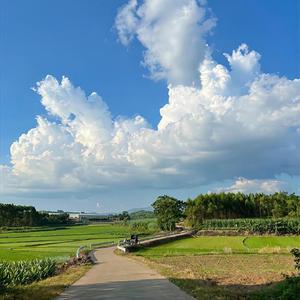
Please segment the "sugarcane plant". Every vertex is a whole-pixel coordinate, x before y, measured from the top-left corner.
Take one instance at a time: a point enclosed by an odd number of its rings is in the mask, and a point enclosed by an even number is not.
[[[27,284],[44,279],[51,276],[55,274],[57,268],[57,264],[55,260],[47,258],[49,259],[37,259],[30,261],[3,262],[0,262],[0,288],[11,286],[22,285]]]

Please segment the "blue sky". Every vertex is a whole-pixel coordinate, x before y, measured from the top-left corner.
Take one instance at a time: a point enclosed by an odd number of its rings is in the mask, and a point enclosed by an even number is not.
[[[36,116],[40,115],[54,121],[54,116],[48,116],[44,106],[40,102],[41,96],[30,90],[49,73],[59,80],[64,75],[70,78],[74,86],[80,86],[88,95],[95,90],[106,103],[113,117],[122,116],[133,117],[141,114],[155,129],[161,118],[159,111],[168,101],[167,78],[156,80],[149,79],[149,66],[143,66],[141,62],[146,48],[137,38],[124,47],[119,40],[118,31],[114,24],[118,10],[129,1],[92,0],[88,1],[75,0],[13,1],[3,0],[1,11],[1,42],[0,46],[1,72],[0,84],[1,88],[0,164],[10,165],[9,146],[23,134],[36,127]],[[300,77],[300,49],[299,1],[261,0],[234,0],[228,1],[208,0],[207,6],[208,14],[217,19],[217,23],[205,39],[215,61],[229,68],[229,64],[222,53],[230,53],[244,43],[261,55],[260,64],[264,73],[276,74],[292,79]],[[135,195],[128,193],[125,202],[118,202],[119,194],[110,195],[109,191],[115,189],[110,187],[105,190],[108,198],[114,199],[113,210],[147,205],[153,196],[173,189],[169,187],[160,189],[148,186],[138,190]],[[211,180],[205,180],[205,184],[184,185],[174,193],[185,198],[200,191],[206,191],[219,184],[220,180],[216,178]],[[35,196],[34,204],[43,208],[58,208],[62,196],[54,196],[55,200],[43,201],[43,196]],[[95,196],[84,197],[76,202],[75,208],[81,209],[85,207],[94,210]],[[25,194],[19,193],[8,197],[17,202],[32,203]],[[280,174],[275,170],[272,178],[269,174],[258,179],[273,179],[287,172],[285,168]],[[230,181],[239,176],[222,178]],[[148,195],[144,200],[139,200],[144,193]],[[68,201],[63,205],[66,210],[70,205]],[[298,172],[292,172],[288,175],[294,176]],[[255,179],[255,175],[251,173],[249,177]],[[132,190],[129,184],[126,189]]]

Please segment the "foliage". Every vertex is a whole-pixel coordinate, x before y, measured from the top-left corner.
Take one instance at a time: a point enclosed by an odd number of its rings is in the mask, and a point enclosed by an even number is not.
[[[285,280],[274,287],[253,295],[253,299],[266,299],[264,300],[270,299],[289,300],[293,300],[293,299],[297,300],[299,299],[300,289],[300,274],[297,275],[299,276],[286,276]],[[295,266],[294,266],[297,271],[300,271],[300,251],[298,248],[294,248],[290,251],[294,258]]]
[[[41,215],[36,211],[34,207],[30,206],[25,206],[9,204],[1,204],[0,202],[0,226],[32,226],[39,225],[41,221]]]
[[[80,278],[92,266],[89,265],[81,265],[69,268],[65,271],[56,275],[37,282],[34,282],[28,285],[21,285],[9,287],[4,290],[2,294],[0,290],[0,299],[3,300],[52,300],[54,299],[65,290],[65,288],[69,286]]]
[[[130,225],[130,228],[131,232],[148,234],[153,233],[158,231],[159,229],[157,222],[155,219],[147,219],[145,220],[139,220],[131,221],[129,227]]]
[[[183,215],[184,202],[183,202],[172,197],[170,197],[166,195],[162,196],[159,196],[156,200],[152,205],[154,209],[154,213],[157,218],[157,220],[159,227],[163,230],[167,230],[171,231],[175,229],[176,224],[180,219]]]
[[[69,215],[65,213],[56,215],[50,215],[46,213],[41,213],[37,211],[34,207],[30,206],[26,206],[10,204],[4,204],[0,203],[0,227],[3,226],[7,227],[12,226],[12,227],[19,226],[34,226],[60,224],[66,224],[70,223],[69,219]]]
[[[282,300],[297,300],[299,299],[300,287],[300,276],[287,276],[284,281],[280,282],[274,286],[274,285],[266,288],[261,291],[253,293],[249,299],[260,300],[267,300],[271,299]]]
[[[185,215],[188,224],[193,227],[197,227],[202,224],[203,220],[210,219],[256,218],[275,217],[273,218],[292,217],[300,217],[300,196],[293,194],[289,194],[285,192],[279,192],[269,195],[261,193],[251,194],[245,194],[238,192],[240,193],[220,193],[202,194],[198,196],[193,200],[189,199],[186,204]]]
[[[300,250],[298,248],[294,248],[290,251],[291,253],[294,257],[295,267],[296,270],[300,272]]]
[[[266,233],[285,234],[300,234],[300,218],[282,218],[274,219],[270,218],[250,219],[244,218],[246,219],[213,219],[203,220],[202,224],[197,226],[200,229],[214,230],[231,229],[242,231],[248,231],[248,232],[264,234]]]
[[[118,219],[125,222],[131,219],[131,218],[128,212],[127,211],[123,211],[122,213],[118,215]]]
[[[287,300],[291,300],[295,299],[295,300],[299,299],[300,287],[300,277],[287,277],[284,283],[277,288],[277,293],[274,295],[273,299]]]
[[[152,211],[151,211],[142,210],[138,211],[130,213],[130,217],[132,220],[143,219],[147,219],[154,218],[154,212]]]
[[[2,287],[20,285],[28,284],[32,282],[41,280],[46,278],[55,274],[56,268],[56,262],[51,259],[45,259],[37,260],[38,259],[30,261],[6,262],[0,262],[0,280]]]

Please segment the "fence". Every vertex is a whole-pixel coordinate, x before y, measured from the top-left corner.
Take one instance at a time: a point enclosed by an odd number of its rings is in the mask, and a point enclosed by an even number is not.
[[[107,246],[111,246],[115,244],[115,242],[113,241],[108,241],[110,242],[105,242],[93,243],[88,246],[87,245],[81,246],[77,249],[76,253],[76,257],[78,258],[80,257],[80,253],[85,249],[93,250],[91,249],[95,248],[98,248]]]

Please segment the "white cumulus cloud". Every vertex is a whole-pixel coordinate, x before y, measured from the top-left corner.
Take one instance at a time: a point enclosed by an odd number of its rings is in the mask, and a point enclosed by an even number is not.
[[[190,85],[194,82],[198,80],[197,72],[199,65],[203,60],[208,50],[205,37],[215,25],[216,21],[215,18],[207,16],[207,9],[196,0],[145,0],[139,5],[137,0],[131,0],[124,6],[120,10],[117,16],[115,24],[118,31],[120,41],[125,45],[128,45],[135,35],[146,49],[144,56],[144,64],[149,68],[152,78],[157,79],[167,79],[170,84],[186,84]]]
[[[215,62],[209,52],[204,37],[215,23],[214,19],[206,18],[206,9],[195,0],[145,0],[141,4],[133,0],[120,10],[116,20],[116,24],[121,42],[127,45],[135,35],[146,48],[145,62],[155,78],[166,78],[170,84],[168,102],[160,109],[161,119],[154,130],[143,117],[138,115],[132,118],[112,118],[108,106],[96,92],[88,95],[79,87],[74,87],[69,79],[65,77],[60,81],[49,75],[37,84],[35,90],[41,97],[41,102],[50,117],[37,116],[37,126],[23,134],[11,146],[11,166],[0,166],[2,193],[20,193],[30,191],[89,193],[105,189],[114,190],[122,186],[134,189],[143,188],[186,188],[243,177],[249,179],[240,179],[228,190],[260,190],[268,192],[280,188],[280,181],[274,178],[279,174],[287,174],[292,177],[300,175],[300,79],[289,79],[275,75],[263,73],[259,62],[260,55],[243,44],[230,54],[225,54],[230,68]]]
[[[217,189],[217,192],[231,192],[235,193],[240,192],[248,194],[251,193],[257,193],[262,192],[260,193],[270,194],[281,191],[283,188],[284,184],[285,183],[279,180],[270,180],[272,179],[266,180],[259,180],[255,179],[251,180],[243,178],[239,178],[230,186],[225,188],[221,188]]]
[[[200,88],[181,85],[169,87],[169,101],[161,110],[161,118],[157,130],[151,128],[143,117],[113,119],[105,102],[95,93],[87,96],[82,89],[74,87],[66,77],[60,82],[50,75],[37,84],[36,92],[40,94],[42,104],[55,121],[50,121],[42,117],[37,117],[37,126],[21,136],[11,147],[11,157],[12,167],[3,167],[11,188],[12,181],[18,187],[36,187],[70,189],[112,188],[119,185],[138,187],[161,187],[166,188],[195,186],[237,177],[255,178],[259,181],[243,181],[236,184],[249,183],[266,188],[259,179],[273,178],[277,174],[285,173],[293,176],[300,175],[299,137],[300,133],[300,79],[290,80],[286,78],[262,73],[259,64],[259,55],[243,45],[227,56],[231,69],[218,64],[208,56],[202,63],[199,69],[199,77],[202,83]],[[267,183],[278,183],[272,180]]]

